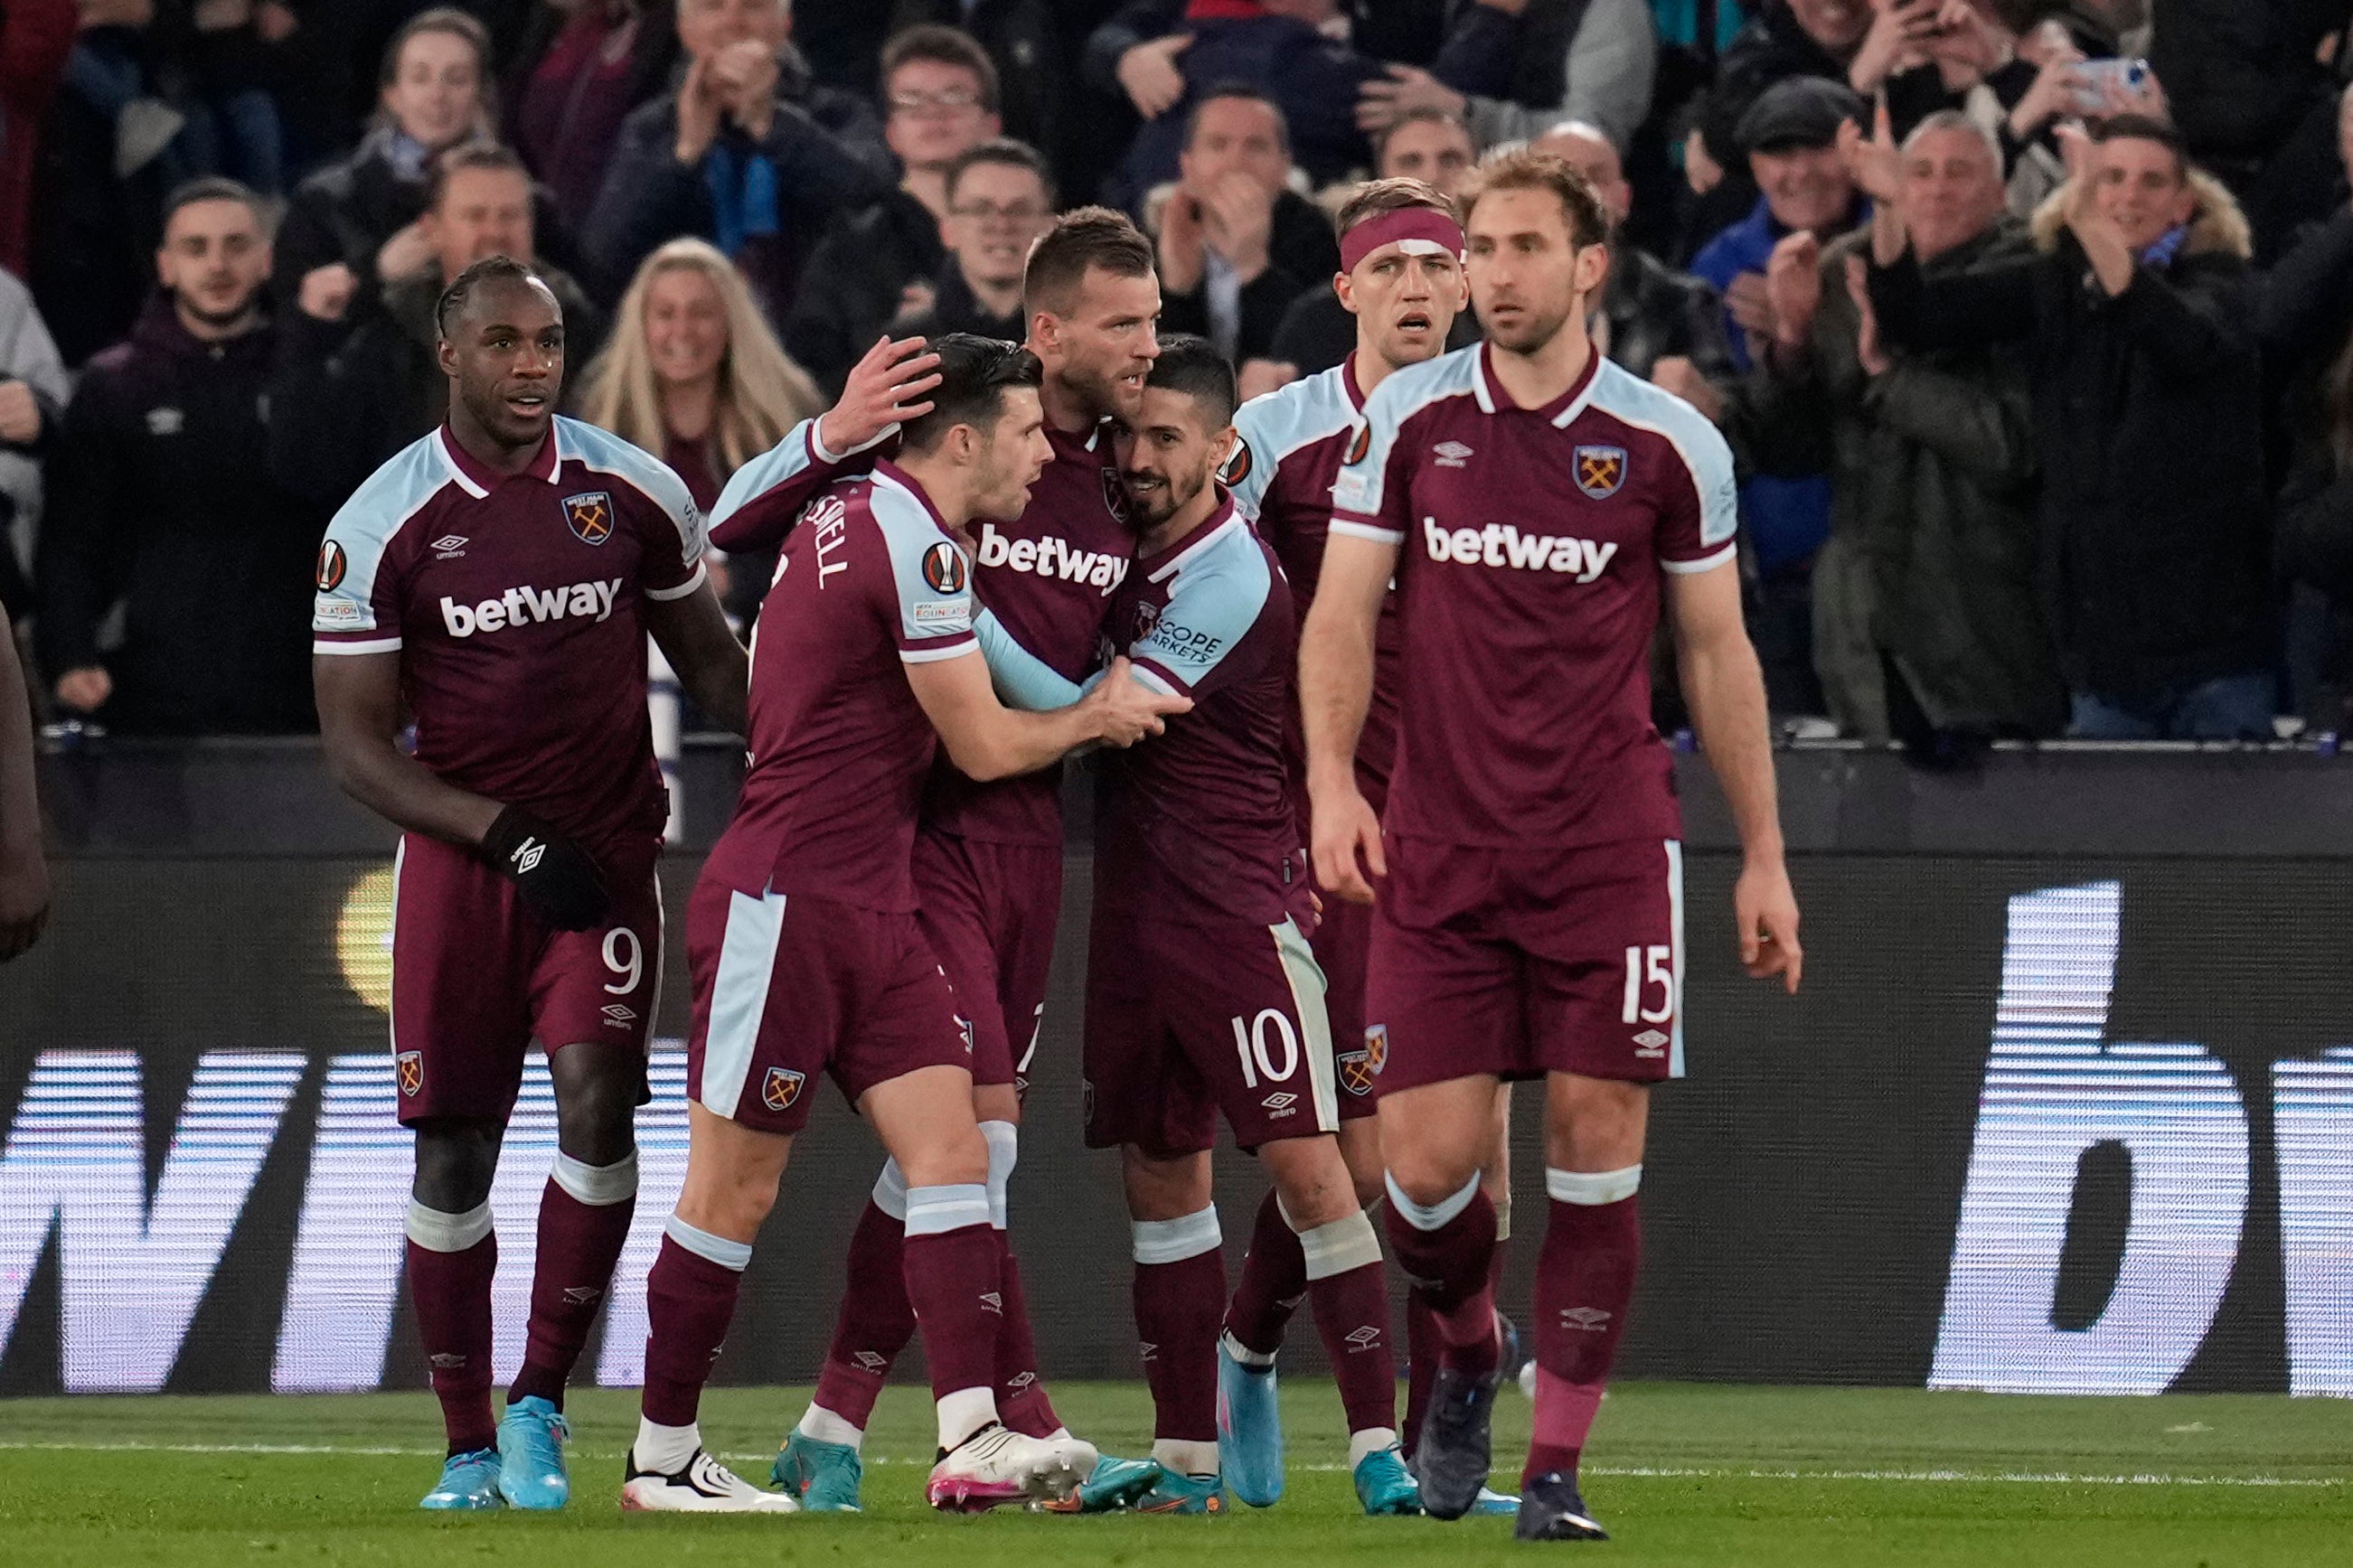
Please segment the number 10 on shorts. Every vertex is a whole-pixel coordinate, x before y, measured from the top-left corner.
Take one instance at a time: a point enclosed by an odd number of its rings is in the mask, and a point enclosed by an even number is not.
[[[1277,1009],[1261,1009],[1248,1026],[1240,1016],[1229,1019],[1245,1086],[1252,1090],[1260,1087],[1261,1077],[1268,1082],[1281,1083],[1289,1079],[1299,1066],[1300,1051],[1297,1036],[1289,1018]],[[1278,1068],[1271,1045],[1278,1041],[1282,1054]]]
[[[1630,944],[1625,950],[1625,974],[1622,1020],[1626,1025],[1667,1023],[1674,1017],[1676,989],[1672,944],[1656,944],[1646,947]],[[1658,988],[1660,999],[1655,1009],[1647,1005],[1652,985]]]

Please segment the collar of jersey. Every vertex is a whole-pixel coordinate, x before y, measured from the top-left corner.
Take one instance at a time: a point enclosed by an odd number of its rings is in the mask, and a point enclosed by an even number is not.
[[[1529,412],[1546,419],[1558,427],[1566,428],[1589,405],[1605,358],[1596,348],[1589,352],[1588,365],[1569,390],[1549,404],[1532,410],[1523,410],[1493,374],[1491,362],[1492,346],[1482,342],[1477,350],[1474,393],[1482,413]]]
[[[558,427],[553,422],[540,449],[527,468],[517,475],[504,475],[483,467],[464,451],[445,424],[436,428],[433,438],[454,480],[473,498],[481,499],[510,478],[530,477],[552,485],[557,481],[562,462]]]
[[[1231,497],[1219,486],[1220,500],[1219,509],[1166,560],[1148,574],[1147,581],[1156,584],[1175,575],[1188,563],[1214,546],[1229,532],[1243,526],[1241,520],[1234,511]]]

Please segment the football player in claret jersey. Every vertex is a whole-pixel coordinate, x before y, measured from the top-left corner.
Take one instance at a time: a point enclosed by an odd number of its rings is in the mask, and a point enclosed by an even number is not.
[[[1344,270],[1333,281],[1338,301],[1356,321],[1356,346],[1340,365],[1250,401],[1236,414],[1236,445],[1223,472],[1238,512],[1253,522],[1281,561],[1303,622],[1314,599],[1331,511],[1331,490],[1366,395],[1396,371],[1437,357],[1470,297],[1462,268],[1463,236],[1451,199],[1418,179],[1386,178],[1361,185],[1335,216]],[[1265,1507],[1283,1491],[1282,1441],[1273,1364],[1292,1313],[1303,1293],[1303,1258],[1271,1194],[1261,1205],[1219,1344],[1220,1434],[1227,1479],[1244,1501]],[[1369,1212],[1385,1194],[1375,1098],[1387,1038],[1366,1026],[1363,1001],[1371,909],[1327,897],[1311,942],[1324,975],[1339,1093],[1341,1147],[1361,1203]],[[1398,642],[1394,592],[1385,598],[1377,633],[1375,684],[1355,758],[1359,788],[1377,812],[1385,805],[1395,748]],[[1435,1319],[1418,1287],[1407,1295],[1409,1378],[1403,1445],[1409,1462],[1438,1353]],[[1498,1241],[1508,1236],[1508,1085],[1497,1093],[1494,1152],[1482,1168],[1483,1185],[1498,1212]],[[1293,790],[1303,826],[1307,820],[1303,748],[1292,707]],[[1482,1510],[1509,1512],[1514,1500],[1490,1492],[1481,1498]]]
[[[1536,1409],[1516,1531],[1525,1540],[1601,1537],[1578,1492],[1577,1466],[1634,1290],[1639,1234],[1636,1207],[1651,1084],[1682,1072],[1683,900],[1672,757],[1651,724],[1647,654],[1664,605],[1694,725],[1731,806],[1746,854],[1734,899],[1739,949],[1749,973],[1799,984],[1798,911],[1783,860],[1761,677],[1740,617],[1733,468],[1722,438],[1692,407],[1604,361],[1585,331],[1588,301],[1608,270],[1605,211],[1583,179],[1556,156],[1519,152],[1483,168],[1466,193],[1467,273],[1488,342],[1395,373],[1368,399],[1333,495],[1335,511],[1300,658],[1315,861],[1322,886],[1376,905],[1366,995],[1367,1026],[1387,1030],[1380,1106],[1391,1237],[1401,1270],[1425,1282],[1446,1344],[1415,1462],[1427,1511],[1445,1519],[1469,1511],[1486,1480],[1501,1335],[1489,1279],[1496,1215],[1480,1184],[1498,1079],[1546,1080],[1547,1226],[1536,1278]],[[1376,626],[1393,576],[1402,632],[1398,752],[1386,813],[1377,818],[1356,784],[1356,746],[1374,681]]]
[[[1098,1458],[1092,1447],[1069,1437],[1043,1440],[1003,1426],[995,1396],[1003,1247],[992,1227],[987,1146],[975,1118],[969,1026],[919,923],[911,862],[920,795],[937,740],[967,776],[981,781],[1033,773],[1088,742],[1129,745],[1190,704],[1120,678],[1060,711],[1011,712],[999,706],[974,631],[970,559],[962,537],[974,520],[1018,517],[1048,458],[1035,357],[1010,345],[953,333],[934,342],[940,379],[928,413],[904,425],[897,460],[817,498],[788,533],[755,637],[751,701],[752,760],[735,817],[707,861],[688,910],[688,947],[695,996],[689,1040],[690,1159],[682,1192],[649,1281],[649,1338],[642,1417],[628,1462],[623,1506],[665,1511],[796,1511],[794,1497],[751,1488],[704,1453],[696,1420],[700,1394],[733,1311],[741,1278],[822,1072],[828,1072],[879,1135],[906,1181],[902,1251],[905,1289],[924,1333],[942,1452],[926,1489],[934,1507],[972,1510],[1075,1487]],[[754,512],[740,534],[723,513],[713,539],[740,547],[767,524]]]
[[[1279,565],[1215,480],[1230,447],[1235,395],[1232,370],[1206,339],[1165,338],[1137,414],[1124,424],[1116,445],[1140,548],[1114,601],[1106,649],[1124,651],[1138,680],[1198,704],[1159,740],[1102,761],[1084,1047],[1088,1144],[1120,1149],[1132,1226],[1134,1316],[1156,1414],[1150,1484],[1132,1498],[1112,1475],[1092,1479],[1072,1502],[1090,1509],[1115,1500],[1142,1511],[1187,1513],[1222,1510],[1216,1350],[1226,1296],[1220,1224],[1212,1198],[1210,1154],[1219,1113],[1266,1169],[1303,1257],[1300,1278],[1342,1392],[1356,1490],[1368,1514],[1417,1513],[1419,1506],[1396,1440],[1394,1377],[1379,1244],[1342,1163],[1323,983],[1304,934],[1315,920],[1288,776],[1285,733],[1297,625]],[[1008,676],[1007,688],[1027,702],[1032,688]]]
[[[1053,455],[1018,518],[976,520],[973,589],[991,625],[1069,679],[1091,669],[1113,594],[1127,574],[1134,548],[1113,466],[1108,420],[1134,409],[1153,355],[1159,297],[1149,241],[1121,214],[1085,207],[1062,216],[1029,252],[1024,282],[1029,347],[1042,363],[1040,395]],[[928,778],[913,861],[919,920],[974,1028],[975,1108],[989,1148],[992,1222],[1003,1237],[1023,1088],[1039,1026],[1062,896],[1061,770],[977,784],[942,756]],[[788,1436],[771,1475],[817,1511],[858,1506],[863,1434],[884,1380],[916,1328],[903,1284],[904,1180],[887,1164],[853,1232],[833,1337],[810,1404]],[[860,399],[740,472],[721,504],[732,530],[786,523],[818,481],[867,468],[889,447],[887,428],[856,415],[880,404]],[[1064,1435],[1038,1369],[1021,1274],[1009,1247],[1004,1258],[997,1386],[1007,1426],[1040,1438]],[[920,348],[912,342],[871,354],[860,374],[887,380],[890,353]],[[1117,1472],[1146,1485],[1149,1466]]]
[[[596,1319],[630,1225],[637,1185],[633,1110],[647,1098],[645,1045],[658,990],[662,924],[654,872],[668,810],[646,712],[646,634],[651,633],[704,711],[738,731],[745,721],[746,659],[704,581],[702,527],[683,482],[654,458],[596,428],[554,416],[565,369],[564,321],[553,293],[520,262],[495,257],[466,268],[438,301],[439,362],[451,381],[448,422],[385,463],[333,517],[320,553],[314,620],[316,692],[327,759],[344,790],[405,830],[396,866],[391,1014],[399,1119],[417,1135],[406,1272],[450,1456],[426,1508],[561,1507],[569,1492],[562,1454],[564,1384]],[[542,1200],[525,1359],[493,1431],[491,1289],[497,1257],[489,1194],[528,1042],[544,1048],[557,1099],[559,1155]],[[404,705],[417,723],[413,757],[396,744]]]

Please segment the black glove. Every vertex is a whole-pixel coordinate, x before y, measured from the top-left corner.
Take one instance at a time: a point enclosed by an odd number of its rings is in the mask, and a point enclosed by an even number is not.
[[[515,883],[526,905],[550,926],[565,931],[586,930],[602,921],[610,907],[609,896],[596,862],[572,840],[519,807],[507,806],[484,835],[480,852],[491,868]]]

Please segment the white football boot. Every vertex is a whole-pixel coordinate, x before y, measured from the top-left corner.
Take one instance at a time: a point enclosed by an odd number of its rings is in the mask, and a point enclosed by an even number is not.
[[[698,1449],[687,1466],[674,1475],[639,1469],[631,1452],[620,1503],[626,1511],[670,1511],[789,1513],[800,1511],[797,1500],[786,1494],[764,1490],[738,1478],[704,1450]]]

